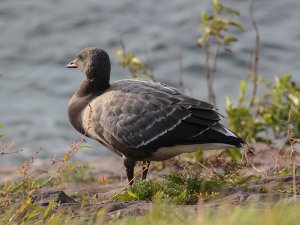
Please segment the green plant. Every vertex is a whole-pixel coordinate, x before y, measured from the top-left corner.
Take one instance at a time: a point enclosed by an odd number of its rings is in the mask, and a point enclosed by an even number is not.
[[[219,195],[220,191],[226,188],[233,187],[242,187],[246,186],[247,182],[254,178],[251,176],[244,176],[239,173],[241,165],[233,162],[225,171],[224,174],[218,174],[214,173],[209,179],[205,177],[198,172],[187,172],[183,173],[173,172],[167,175],[162,176],[160,180],[137,180],[130,189],[117,195],[114,199],[118,201],[137,201],[135,200],[158,201],[166,200],[177,204],[196,204],[200,199],[205,201],[214,198]]]
[[[0,141],[0,155],[6,155],[10,153],[6,152],[6,150],[9,145],[8,143],[8,145],[3,143]],[[6,131],[2,131],[0,130],[0,140],[6,133]],[[0,129],[2,129],[3,127],[3,126],[0,122]]]
[[[6,133],[6,131],[1,131],[0,134],[0,138],[2,138]],[[3,126],[0,122],[0,129],[4,128],[3,127]]]
[[[258,80],[259,84],[264,86],[266,91],[255,99],[255,103],[251,109],[248,105],[251,100],[251,97],[246,95],[247,83],[246,81],[241,81],[240,86],[240,92],[238,102],[236,106],[234,106],[230,98],[227,96],[227,107],[226,111],[228,118],[228,126],[234,131],[251,142],[260,141],[268,143],[271,143],[273,139],[281,139],[285,138],[287,142],[290,137],[289,132],[295,137],[300,137],[300,102],[299,104],[300,94],[299,89],[293,81],[291,74],[286,74],[281,77],[275,77],[275,83],[266,82],[261,76]]]
[[[235,28],[240,31],[244,31],[243,25],[233,18],[229,19],[226,17],[240,16],[239,12],[231,8],[226,7],[217,0],[212,0],[213,7],[214,11],[210,16],[206,11],[202,11],[201,16],[201,24],[200,22],[201,35],[196,42],[198,47],[204,48],[205,52],[205,71],[207,83],[208,93],[208,99],[210,103],[216,106],[216,102],[215,95],[213,89],[213,85],[215,77],[217,66],[218,58],[222,47],[227,51],[231,52],[230,47],[232,43],[237,41],[238,39],[234,36],[228,34],[230,28]],[[210,65],[210,60],[212,60],[212,65]],[[214,45],[214,49],[212,48]]]
[[[125,68],[128,68],[133,78],[145,78],[149,79],[154,80],[154,75],[153,73],[147,64],[143,62],[132,53],[126,52],[123,47],[123,50],[119,50],[115,52],[115,55],[120,58],[119,64]]]
[[[38,191],[48,186],[53,186],[58,184],[62,181],[84,182],[93,181],[94,179],[91,174],[89,166],[77,167],[72,163],[68,163],[70,159],[79,149],[85,148],[89,148],[91,147],[81,145],[83,141],[72,144],[66,153],[58,160],[52,160],[49,164],[44,166],[42,170],[31,171],[32,164],[41,150],[36,151],[32,158],[24,162],[21,169],[16,171],[23,176],[22,180],[7,183],[0,186],[0,213],[4,213],[6,217],[0,217],[0,220],[11,223],[23,223],[28,222],[29,224],[35,222],[41,222],[45,220],[49,213],[56,204],[56,202],[50,203],[50,208],[44,208],[32,203],[32,196]],[[56,166],[55,170],[51,171],[52,166]],[[39,177],[43,174],[48,176],[44,177]]]
[[[64,183],[64,181],[68,182],[83,183],[96,181],[92,173],[92,171],[88,164],[86,163],[82,165],[78,166],[73,162],[69,163],[68,163],[61,175],[61,179]]]

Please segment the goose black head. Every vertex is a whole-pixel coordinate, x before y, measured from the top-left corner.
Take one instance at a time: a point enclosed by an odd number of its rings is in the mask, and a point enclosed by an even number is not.
[[[67,68],[77,68],[83,72],[90,81],[99,80],[101,80],[105,82],[109,82],[110,73],[111,67],[109,55],[108,56],[107,52],[102,49],[92,47],[88,47],[88,48],[83,49],[75,59],[67,65]]]

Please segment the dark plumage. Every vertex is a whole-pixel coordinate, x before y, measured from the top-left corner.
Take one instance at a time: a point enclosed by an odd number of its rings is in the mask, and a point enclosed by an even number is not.
[[[104,50],[96,48],[84,48],[76,59],[67,65],[68,68],[77,68],[84,72],[86,77],[70,101],[68,107],[69,118],[71,123],[80,133],[96,140],[114,152],[123,157],[129,181],[133,179],[133,170],[136,161],[143,161],[145,165],[149,167],[150,161],[164,160],[185,152],[192,152],[200,148],[209,149],[235,147],[241,147],[245,143],[242,139],[219,123],[220,115],[211,104],[184,95],[174,88],[158,82],[135,79],[122,80],[110,83],[110,60],[108,55]],[[147,173],[147,169],[142,176],[145,180]]]

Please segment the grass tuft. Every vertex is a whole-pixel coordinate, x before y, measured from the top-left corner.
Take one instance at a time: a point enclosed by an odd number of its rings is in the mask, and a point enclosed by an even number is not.
[[[248,182],[258,178],[257,177],[251,176],[243,176],[236,170],[228,170],[223,174],[214,174],[209,179],[200,174],[187,172],[183,173],[175,172],[171,172],[170,174],[161,176],[160,179],[154,180],[137,180],[131,188],[115,197],[114,200],[119,201],[152,201],[156,202],[158,201],[167,200],[175,204],[196,204],[199,200],[206,201],[215,198],[223,190],[227,188],[237,187],[246,189]]]

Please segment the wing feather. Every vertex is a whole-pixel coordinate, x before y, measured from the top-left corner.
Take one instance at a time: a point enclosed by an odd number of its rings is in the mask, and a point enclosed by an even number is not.
[[[220,117],[212,105],[183,95],[178,90],[156,82],[148,82],[137,80],[130,80],[130,82],[123,80],[114,83],[109,91],[97,98],[91,103],[91,107],[95,109],[92,116],[93,124],[92,130],[101,138],[110,143],[115,140],[125,146],[133,148],[144,148],[148,149],[162,147],[166,145],[170,146],[189,142],[191,138],[202,132],[219,121]]]

